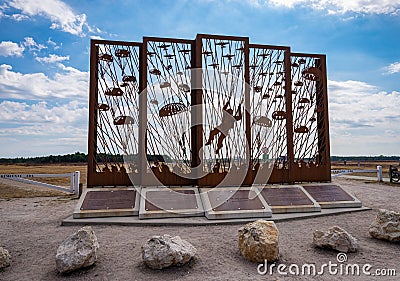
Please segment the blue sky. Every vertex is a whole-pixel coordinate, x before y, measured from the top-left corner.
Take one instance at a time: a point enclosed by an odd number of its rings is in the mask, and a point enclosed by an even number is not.
[[[400,119],[400,0],[310,0],[177,0],[145,1],[133,0],[115,1],[73,0],[69,1],[51,0],[13,0],[0,2],[0,157],[34,156],[70,153],[77,151],[87,152],[89,46],[91,37],[114,40],[141,41],[143,36],[173,37],[193,39],[197,33],[208,33],[226,35],[249,36],[252,43],[290,46],[293,52],[322,53],[327,54],[328,68],[331,146],[331,155],[399,155],[400,139],[399,129]]]

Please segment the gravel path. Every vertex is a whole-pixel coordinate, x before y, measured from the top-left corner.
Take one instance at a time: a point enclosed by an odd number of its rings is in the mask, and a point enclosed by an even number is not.
[[[322,276],[281,276],[275,271],[273,275],[258,275],[257,265],[244,260],[239,254],[237,246],[237,231],[240,225],[224,225],[187,227],[165,226],[156,227],[150,226],[131,227],[117,226],[93,226],[100,244],[98,261],[95,266],[65,276],[57,273],[55,269],[55,255],[58,245],[68,236],[79,228],[75,226],[60,226],[60,221],[71,214],[78,200],[62,197],[39,197],[35,198],[0,199],[0,245],[8,249],[12,256],[12,265],[0,272],[0,280],[154,280],[313,280],[399,280],[399,277],[333,276],[326,273]],[[400,244],[389,243],[371,238],[368,233],[368,226],[375,216],[377,209],[382,208],[400,211],[400,185],[396,186],[343,179],[336,179],[342,186],[361,200],[364,205],[374,209],[370,211],[277,223],[280,234],[280,248],[282,257],[278,263],[293,264],[315,263],[317,267],[324,263],[336,262],[336,252],[312,248],[312,232],[316,229],[326,230],[334,224],[344,228],[359,240],[360,249],[358,253],[348,254],[348,263],[371,264],[374,270],[378,268],[394,268],[400,276]],[[196,257],[191,263],[180,268],[171,268],[160,271],[148,269],[142,264],[140,246],[153,235],[166,234],[179,235],[194,245],[198,250]]]

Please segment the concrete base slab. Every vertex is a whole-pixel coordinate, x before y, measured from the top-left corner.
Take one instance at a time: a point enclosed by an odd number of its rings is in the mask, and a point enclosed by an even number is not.
[[[267,186],[261,189],[261,195],[269,205],[271,209],[273,214],[282,213],[301,212],[317,212],[321,211],[321,207],[308,193],[302,186],[297,185],[281,186],[274,186]]]
[[[304,189],[315,199],[322,208],[340,208],[361,207],[362,205],[361,201],[359,200],[351,194],[345,191],[339,184],[335,183],[317,183],[313,184],[303,184]]]
[[[73,213],[73,217],[79,219],[85,218],[100,217],[129,216],[133,216],[138,215],[139,209],[140,188],[135,187],[115,187],[111,188],[92,188],[84,190]]]
[[[212,220],[221,219],[244,218],[268,218],[272,216],[272,213],[270,208],[263,198],[259,194],[259,190],[252,187],[222,187],[218,188],[200,188],[200,192],[204,207],[206,218]]]
[[[72,215],[64,219],[61,223],[62,226],[89,225],[113,225],[136,226],[165,226],[169,225],[180,226],[196,226],[207,225],[211,226],[216,224],[220,225],[229,224],[243,224],[257,220],[254,218],[241,218],[231,219],[209,220],[205,217],[168,218],[163,218],[147,220],[140,220],[138,216],[122,217],[87,218],[85,219],[74,219]],[[278,222],[301,219],[309,219],[324,216],[337,215],[354,212],[368,211],[373,209],[366,207],[362,207],[358,208],[348,208],[326,209],[322,209],[321,212],[293,213],[277,214],[273,214],[271,218],[266,219]]]
[[[194,187],[179,187],[175,188],[157,187],[143,187],[141,190],[139,215],[139,219],[146,219],[178,217],[199,216],[204,216],[204,211],[198,189]]]

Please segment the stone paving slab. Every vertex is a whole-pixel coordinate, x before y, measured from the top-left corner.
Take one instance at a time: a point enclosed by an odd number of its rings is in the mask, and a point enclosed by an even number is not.
[[[111,188],[92,188],[84,190],[73,213],[73,217],[78,219],[96,217],[133,216],[138,215],[139,211],[140,188],[132,187],[115,187]]]
[[[319,212],[321,209],[320,205],[310,195],[302,186],[296,185],[284,185],[280,186],[272,185],[271,186],[267,186],[261,189],[261,195],[265,200],[270,207],[273,214],[279,213],[302,212]]]
[[[179,187],[175,188],[157,187],[142,187],[140,197],[139,219],[147,219],[176,217],[199,216],[204,216],[204,211],[198,188],[192,187]]]
[[[205,215],[209,220],[224,219],[247,218],[268,218],[272,216],[272,213],[270,208],[263,198],[259,194],[260,192],[258,188],[248,187],[225,187],[221,188],[200,188],[201,199],[202,199],[205,211]]]
[[[339,184],[335,183],[311,183],[309,184],[302,184],[303,188],[315,199],[322,208],[333,208],[356,207],[361,207],[362,205],[361,201],[359,200],[351,194],[344,190]]]

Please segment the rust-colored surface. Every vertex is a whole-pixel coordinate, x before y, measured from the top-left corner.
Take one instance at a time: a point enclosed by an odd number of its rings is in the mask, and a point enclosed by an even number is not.
[[[195,192],[192,190],[174,190],[166,189],[168,190],[150,191],[146,191],[146,196],[145,211],[154,211],[165,210],[170,211],[177,210],[198,209],[197,200],[196,202]]]
[[[292,53],[290,47],[254,44],[246,37],[199,34],[193,39],[144,37],[142,42],[131,42],[100,40],[91,40],[88,157],[88,187],[132,185],[159,185],[146,179],[150,176],[165,186],[196,185],[206,187],[217,186],[230,172],[231,164],[248,170],[246,177],[237,186],[272,183],[327,182],[331,181],[326,56],[321,54]],[[232,126],[226,128],[227,138],[222,138],[220,133],[211,139],[211,132],[220,125],[223,113],[222,104],[233,110],[238,118]],[[276,163],[269,178],[257,177],[264,171],[255,169],[272,159]],[[194,178],[184,177],[199,165],[210,174]],[[163,165],[169,169],[152,169],[157,165],[149,159],[164,157]],[[124,162],[123,155],[133,158],[129,166]],[[235,84],[231,81],[244,81],[246,86]],[[226,75],[233,75],[235,79],[225,79]],[[194,68],[201,69],[198,73],[192,72]],[[220,165],[215,173],[213,167]],[[175,174],[174,170],[184,171]],[[146,171],[153,170],[151,175]]]
[[[302,190],[296,187],[287,187],[283,188],[264,188],[261,192],[261,194],[266,201],[270,206],[282,206],[305,205],[313,205],[313,203]]]
[[[352,197],[339,186],[335,185],[331,184],[333,185],[303,185],[304,189],[318,202],[326,202],[347,201],[354,201],[354,198]]]
[[[109,190],[105,191],[89,191],[86,195],[81,207],[81,211],[90,210],[97,210],[120,209],[132,209],[135,207],[136,191],[134,190]]]
[[[261,201],[256,195],[256,193],[248,190],[239,190],[235,191],[229,190],[225,190],[224,191],[222,187],[221,190],[212,190],[207,193],[210,200],[211,205],[214,211],[227,211],[250,210],[258,210],[265,209]]]

